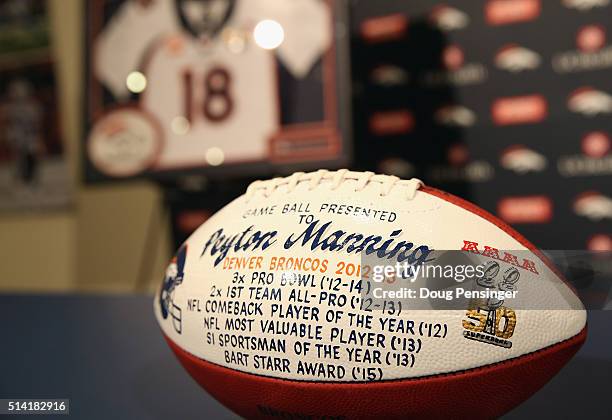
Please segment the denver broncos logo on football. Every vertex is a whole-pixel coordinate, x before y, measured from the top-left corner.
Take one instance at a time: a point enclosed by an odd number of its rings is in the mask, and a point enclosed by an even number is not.
[[[159,296],[160,311],[164,320],[171,316],[173,327],[178,334],[182,334],[182,313],[181,308],[174,303],[174,292],[178,286],[182,283],[184,276],[184,269],[186,260],[187,246],[185,243],[177,252],[167,267],[161,290]]]

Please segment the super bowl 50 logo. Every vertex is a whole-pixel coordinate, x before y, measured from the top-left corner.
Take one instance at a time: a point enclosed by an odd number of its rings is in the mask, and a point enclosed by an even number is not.
[[[512,346],[510,339],[514,333],[517,320],[515,310],[504,306],[504,300],[491,297],[486,299],[479,299],[470,303],[470,309],[466,312],[467,319],[461,321],[464,329],[463,334],[465,338],[508,348]],[[494,261],[489,261],[485,266],[484,275],[476,280],[476,284],[486,290],[491,290],[495,289],[504,292],[516,291],[520,273],[515,267],[507,268],[500,277],[500,264]]]

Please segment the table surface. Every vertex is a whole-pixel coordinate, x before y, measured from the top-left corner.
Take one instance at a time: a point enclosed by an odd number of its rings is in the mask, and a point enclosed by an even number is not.
[[[163,340],[154,318],[151,296],[104,296],[62,295],[24,296],[0,295],[0,330],[3,334],[0,349],[0,398],[71,398],[71,418],[94,420],[99,419],[174,419],[237,418],[204,392],[183,370]],[[609,418],[608,408],[603,406],[612,395],[609,384],[612,377],[612,311],[591,311],[589,315],[589,338],[575,358],[550,382],[534,396],[504,417],[510,419],[536,416],[546,418]]]

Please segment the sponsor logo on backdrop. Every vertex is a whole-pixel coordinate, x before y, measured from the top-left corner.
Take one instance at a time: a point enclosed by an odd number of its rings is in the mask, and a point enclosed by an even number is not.
[[[508,125],[532,123],[536,123],[540,122],[546,118],[548,114],[548,105],[546,100],[541,94],[530,95],[502,98],[495,100],[492,105],[491,112],[493,122],[498,125]]]
[[[502,167],[520,174],[526,174],[532,172],[539,172],[544,170],[547,165],[547,161],[544,155],[537,152],[522,145],[515,145],[506,149],[502,152],[500,162]]]
[[[371,133],[378,135],[388,135],[403,134],[411,131],[414,127],[415,121],[413,115],[409,110],[404,109],[402,110],[386,111],[376,112],[371,115],[369,123]]]
[[[610,152],[611,146],[611,141],[609,136],[604,132],[599,131],[595,131],[587,134],[583,138],[581,144],[583,152],[588,156],[594,158],[598,158],[606,156]]]
[[[411,178],[416,173],[416,169],[414,165],[407,161],[399,157],[392,157],[390,158],[386,158],[379,162],[378,168],[381,173],[397,176],[401,178]]]
[[[495,57],[495,65],[499,68],[514,73],[519,73],[528,70],[533,70],[539,67],[541,62],[541,58],[539,54],[533,51],[515,44],[510,44],[501,48],[497,53]]]
[[[449,146],[447,150],[447,157],[448,165],[435,165],[430,168],[428,172],[428,177],[436,182],[484,182],[490,180],[494,175],[494,168],[488,162],[481,160],[471,160],[468,147],[463,143],[456,143]]]
[[[432,71],[425,74],[424,79],[425,83],[431,85],[444,85],[448,84],[461,86],[481,83],[487,79],[487,70],[485,66],[480,63],[470,62],[466,63],[464,51],[459,45],[454,44],[445,47],[442,53],[442,63],[446,69]]]
[[[582,11],[588,11],[600,7],[605,7],[610,4],[610,0],[562,0],[563,5],[568,8],[575,9]]]
[[[541,4],[540,0],[490,0],[486,3],[485,10],[485,16],[486,22],[490,25],[501,25],[517,23],[529,21],[537,19],[540,15],[541,9]]]
[[[476,115],[473,111],[466,107],[461,105],[448,105],[440,108],[435,112],[434,117],[435,121],[439,124],[447,126],[464,127],[473,126],[476,122]]]
[[[575,198],[573,206],[574,211],[577,215],[585,217],[595,222],[612,218],[612,199],[609,197],[595,191],[590,191],[581,194]]]
[[[578,31],[576,40],[577,46],[581,51],[586,52],[592,52],[600,50],[604,46],[606,42],[606,33],[604,28],[600,25],[588,25],[583,27]]]
[[[466,144],[462,143],[456,143],[451,145],[447,149],[447,154],[446,158],[448,163],[454,166],[462,166],[467,164],[470,159],[470,155],[469,150]]]
[[[571,93],[568,98],[567,104],[570,111],[591,117],[603,114],[608,114],[612,113],[612,96],[605,92],[588,87],[582,87]]]
[[[547,223],[552,219],[553,213],[553,206],[550,197],[542,195],[536,195],[534,196],[508,197],[503,198],[498,202],[497,213],[502,219],[510,223]]]
[[[362,38],[369,43],[374,43],[392,41],[400,39],[404,37],[406,33],[408,25],[408,18],[403,14],[398,13],[390,15],[370,18],[363,21],[360,27]]]
[[[371,81],[373,84],[385,87],[392,87],[401,86],[407,84],[409,80],[409,74],[402,68],[396,65],[390,64],[383,64],[375,67],[371,73]]]
[[[432,167],[428,172],[428,178],[436,182],[486,182],[493,178],[494,174],[494,167],[486,161],[478,160],[476,161],[472,161],[464,166],[459,167],[438,165]]]
[[[449,45],[445,47],[442,53],[442,61],[447,70],[452,71],[458,70],[463,67],[465,62],[465,58],[463,50],[457,45]]]
[[[596,131],[586,134],[581,141],[583,155],[578,154],[574,155],[562,156],[558,159],[557,167],[560,174],[565,177],[592,176],[612,175],[612,155],[609,154],[611,147],[611,142],[610,137],[604,132]]]
[[[588,239],[586,246],[588,250],[597,252],[598,251],[607,252],[612,250],[612,235],[602,234],[595,234]]]
[[[554,55],[552,59],[552,66],[555,71],[559,73],[573,73],[577,72],[603,69],[612,67],[612,46],[606,46],[606,33],[604,28],[600,25],[588,25],[581,28],[577,33],[576,40],[577,50],[564,52]]]
[[[430,14],[430,21],[438,28],[443,31],[450,31],[462,29],[468,26],[470,21],[469,17],[465,12],[445,4],[441,4],[433,8]]]

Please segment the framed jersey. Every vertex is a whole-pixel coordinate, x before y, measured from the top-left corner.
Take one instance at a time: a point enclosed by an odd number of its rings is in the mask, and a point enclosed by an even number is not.
[[[347,139],[349,125],[347,36],[344,2],[326,0],[131,0],[95,0],[87,2],[86,91],[84,153],[86,179],[91,182],[143,176],[164,179],[171,179],[195,172],[213,176],[229,174],[262,175],[292,170],[339,166],[347,163],[350,155]]]

